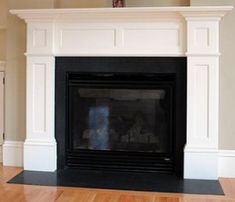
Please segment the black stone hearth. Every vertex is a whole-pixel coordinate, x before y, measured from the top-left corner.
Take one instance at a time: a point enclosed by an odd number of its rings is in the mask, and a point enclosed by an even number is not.
[[[9,183],[20,184],[36,185],[49,186],[61,186],[91,188],[116,189],[124,190],[145,191],[163,192],[195,194],[224,195],[224,194],[219,182],[215,180],[185,180],[180,177],[164,174],[154,173],[150,173],[124,172],[120,173],[107,171],[106,172],[100,171],[91,171],[67,169],[54,172],[44,172],[28,171],[24,171],[9,181]]]
[[[134,171],[138,173],[145,172],[163,173],[183,175],[183,150],[186,140],[186,58],[181,57],[173,58],[166,57],[159,58],[141,57],[58,57],[56,60],[56,137],[58,145],[58,169],[76,169],[83,170],[92,169],[102,171]]]

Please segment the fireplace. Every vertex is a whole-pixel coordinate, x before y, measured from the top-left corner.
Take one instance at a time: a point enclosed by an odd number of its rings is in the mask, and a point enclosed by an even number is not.
[[[159,57],[59,57],[56,60],[56,137],[58,144],[58,168],[63,169],[68,168],[109,170],[158,172],[183,174],[183,150],[186,140],[186,58]]]
[[[94,130],[89,123],[83,124],[89,115],[86,109],[90,106],[101,106],[105,104],[110,107],[112,117],[129,120],[132,116],[132,126],[138,119],[142,124],[142,133],[147,134],[147,139],[153,139],[160,135],[149,120],[143,118],[148,110],[137,104],[129,108],[126,115],[121,114],[125,103],[137,101],[142,93],[147,97],[154,94],[156,104],[149,117],[154,116],[162,110],[167,118],[162,118],[166,125],[172,123],[173,132],[165,131],[169,138],[168,146],[164,146],[166,152],[173,154],[169,161],[173,165],[171,170],[176,173],[184,173],[184,178],[197,179],[218,179],[218,171],[220,167],[218,163],[218,132],[219,70],[219,23],[221,19],[233,7],[192,7],[164,7],[134,8],[54,9],[24,10],[12,10],[11,14],[15,14],[27,22],[27,121],[26,139],[21,154],[17,146],[13,153],[20,157],[23,152],[24,170],[49,171],[54,171],[58,168],[75,167],[82,166],[75,163],[69,164],[71,159],[80,159],[79,164],[84,156],[80,150],[87,151],[89,158],[98,147],[100,155],[104,153],[120,153],[124,152],[135,153],[138,145],[119,146],[120,141],[112,141],[112,144],[106,144],[112,138],[116,137],[115,132],[110,132],[121,128],[117,127],[113,119],[103,118],[111,123],[111,128],[106,129],[107,139],[103,147],[93,144],[91,139]],[[129,82],[133,82],[136,78],[150,82],[149,75],[159,80],[162,75],[171,83],[175,78],[175,84],[167,88],[160,86],[151,89],[148,85],[144,93],[140,87],[136,88],[131,83],[131,87],[123,89],[119,87],[128,83],[119,83],[117,88],[115,83],[119,79],[123,82],[125,77],[129,77]],[[74,98],[73,102],[89,100],[90,104],[83,108],[85,115],[73,131],[69,131],[68,123],[75,124],[78,114],[75,109],[72,117],[67,105],[69,93],[81,93]],[[12,143],[5,142],[3,156],[5,160],[12,156]],[[187,121],[185,121],[185,103],[186,57],[187,59]],[[99,83],[112,77],[116,77],[106,87],[96,89]],[[158,150],[153,151],[149,145],[147,150],[138,153],[146,153],[148,157],[152,158],[151,154],[159,154]],[[128,136],[131,130],[131,123],[128,124],[122,136]],[[140,103],[149,107],[154,104],[146,104],[150,99],[140,99]],[[85,83],[90,84],[89,88],[80,85],[81,75]],[[68,138],[71,132],[79,139],[75,141]],[[172,87],[172,101],[170,97],[164,97]],[[74,81],[76,84],[74,90],[68,91]],[[141,108],[140,115],[135,114],[135,108]],[[75,151],[74,156],[68,157],[71,150]],[[121,108],[120,111],[114,111],[114,106]],[[174,105],[175,110],[165,110]],[[110,157],[113,162],[117,162],[114,157]],[[111,90],[115,95],[108,96]],[[79,156],[75,155],[77,150],[80,151]],[[99,114],[91,110],[90,114]],[[69,141],[73,141],[73,146],[69,145]],[[123,99],[116,99],[117,95]],[[73,117],[75,121],[68,121]],[[185,139],[185,127],[187,136]],[[156,124],[160,121],[155,119]],[[80,123],[83,127],[78,127]],[[142,149],[147,147],[142,145]],[[123,90],[132,90],[128,92]],[[93,98],[95,94],[97,98]]]

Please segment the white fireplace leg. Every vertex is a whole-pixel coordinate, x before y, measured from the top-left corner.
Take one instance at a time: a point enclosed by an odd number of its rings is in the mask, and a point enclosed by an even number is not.
[[[218,117],[219,83],[219,25],[220,17],[214,16],[199,15],[199,16],[185,12],[181,14],[185,17],[187,24],[187,54],[188,58],[187,71],[187,141],[184,153],[184,178],[199,179],[218,179]]]
[[[54,79],[55,71],[55,57],[43,57],[28,56],[27,59],[27,136],[24,145],[24,169],[27,170],[50,171],[56,170],[57,159],[56,145],[54,127],[54,118],[55,108],[54,104],[55,78]]]
[[[218,93],[219,89],[218,84],[219,79],[218,76],[218,57],[212,57],[208,58],[202,57],[188,57],[188,84],[187,97],[188,101],[187,108],[187,144],[185,148],[184,163],[184,177],[194,179],[218,179]]]

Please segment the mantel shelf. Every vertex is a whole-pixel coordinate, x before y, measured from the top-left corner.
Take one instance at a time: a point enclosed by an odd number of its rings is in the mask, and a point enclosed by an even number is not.
[[[46,20],[82,18],[83,19],[112,17],[115,18],[127,18],[136,17],[138,18],[158,16],[160,15],[179,14],[187,17],[187,16],[191,17],[195,16],[202,17],[222,17],[229,11],[234,8],[231,6],[202,6],[198,7],[190,6],[185,7],[136,7],[114,8],[88,8],[52,9],[39,9],[17,10],[10,10],[11,14],[14,14],[23,19],[28,20]]]

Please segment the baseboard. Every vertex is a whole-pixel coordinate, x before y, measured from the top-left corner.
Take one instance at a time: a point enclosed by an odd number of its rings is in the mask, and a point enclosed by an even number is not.
[[[219,153],[219,175],[220,177],[224,177],[235,178],[235,150],[220,150]]]
[[[23,142],[19,141],[4,141],[3,146],[3,165],[6,166],[13,166],[22,167],[23,165]]]
[[[27,152],[25,156],[28,160],[26,159],[24,166],[26,170],[36,170],[40,167],[40,170],[48,171],[52,171],[56,169],[55,161],[54,161],[56,153],[56,144],[43,144],[37,145],[37,151],[35,151],[35,145],[28,143],[25,146],[24,143],[20,141],[5,141],[2,147],[0,144],[0,162],[3,162],[3,166],[23,166],[23,155],[24,145]],[[204,164],[203,168],[205,169],[209,166],[216,167],[216,159],[218,156],[218,176],[221,177],[235,178],[235,150],[229,150],[209,151],[205,150],[201,151],[197,150],[190,150],[185,151],[185,168],[186,170],[184,178],[192,178],[189,176],[194,176],[195,179],[195,173],[197,173],[197,179],[206,179],[215,178],[216,169],[214,169],[214,173],[206,173],[209,171],[205,170],[202,174],[203,169],[199,165],[203,163]],[[198,165],[192,165],[191,162],[195,162],[195,158],[197,158]],[[35,164],[30,163],[30,165],[27,165],[27,161],[34,162]],[[33,167],[31,166],[36,164],[40,164],[42,166],[38,166]],[[190,170],[186,167],[192,168],[191,172],[187,172]],[[210,160],[207,162],[208,158]],[[34,157],[37,156],[37,158]]]

